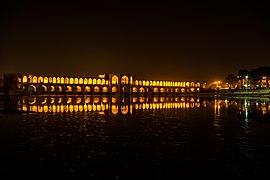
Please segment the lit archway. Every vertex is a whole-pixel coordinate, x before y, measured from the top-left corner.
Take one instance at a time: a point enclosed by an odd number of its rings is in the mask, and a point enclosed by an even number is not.
[[[117,92],[117,87],[115,86],[112,87],[112,92],[115,93]]]
[[[108,87],[104,86],[102,89],[103,94],[104,93],[107,93],[108,91]]]
[[[95,85],[94,90],[95,93],[100,92],[100,89],[97,85],[96,87]]]
[[[123,76],[122,76],[121,80],[121,84],[128,84],[129,82],[129,78],[125,75]]]
[[[118,84],[118,78],[115,74],[112,78],[112,84]]]

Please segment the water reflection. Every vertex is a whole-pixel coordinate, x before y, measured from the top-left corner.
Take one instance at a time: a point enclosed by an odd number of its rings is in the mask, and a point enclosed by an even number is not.
[[[114,115],[119,114],[124,114],[122,115],[131,114],[135,110],[141,110],[164,109],[168,109],[175,108],[173,109],[184,108],[198,108],[206,106],[201,99],[197,97],[134,97],[102,96],[22,96],[20,97],[13,97],[8,99],[5,103],[5,109],[11,109],[22,110],[28,112],[52,113],[75,112],[83,112],[94,111],[106,113]]]

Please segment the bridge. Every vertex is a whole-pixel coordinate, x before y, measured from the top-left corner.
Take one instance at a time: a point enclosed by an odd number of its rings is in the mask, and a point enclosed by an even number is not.
[[[172,96],[184,94],[197,93],[201,91],[202,87],[200,82],[196,81],[189,82],[185,81],[170,81],[158,80],[140,79],[136,79],[134,75],[126,74],[101,74],[96,77],[58,76],[46,76],[42,75],[22,74],[4,74],[4,86],[5,94],[10,95],[61,95],[65,94],[70,95],[147,95],[168,96]]]

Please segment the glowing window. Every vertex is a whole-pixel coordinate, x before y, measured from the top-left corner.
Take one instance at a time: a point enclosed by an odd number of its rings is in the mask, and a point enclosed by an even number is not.
[[[69,84],[69,78],[67,76],[65,79],[65,84]]]
[[[71,77],[69,80],[70,84],[73,84],[74,83],[74,79]]]
[[[53,77],[53,83],[54,83],[58,82],[56,81],[56,77]]]
[[[79,81],[78,78],[75,78],[74,80],[74,84],[78,84]]]
[[[27,76],[23,76],[23,83],[26,83],[27,81]]]
[[[80,78],[79,80],[79,84],[83,84],[83,78]]]
[[[101,79],[97,79],[97,84],[100,85],[101,83]]]
[[[138,93],[138,91],[137,87],[133,87],[132,91],[136,93],[137,91]]]
[[[118,78],[115,74],[112,78],[112,84],[118,84]]]
[[[147,85],[146,84],[145,80],[143,80],[142,83],[143,86]]]
[[[112,87],[112,92],[115,93],[117,92],[117,87],[115,86]]]
[[[129,79],[125,74],[121,79],[121,83],[124,84],[128,84],[129,83]]]
[[[142,87],[139,89],[140,93],[144,93],[145,91],[146,90]]]
[[[33,83],[37,83],[37,77],[35,75],[33,78]]]
[[[63,77],[61,77],[61,84],[64,84],[65,82],[65,78]]]
[[[82,92],[82,90],[81,86],[76,86],[76,91],[78,92]]]
[[[136,86],[140,85],[139,84],[138,80],[136,80],[135,83]]]
[[[154,88],[154,93],[158,93],[159,91],[157,87]]]
[[[92,79],[90,77],[88,80],[88,84],[92,84]]]
[[[160,88],[160,92],[163,93],[165,92],[165,88]]]
[[[100,88],[97,86],[94,87],[94,92],[100,92]]]
[[[49,77],[49,83],[52,83],[53,82],[53,78],[51,77]]]
[[[108,86],[107,88],[106,86],[102,88],[102,92],[108,92]]]
[[[96,84],[96,79],[94,77],[93,82],[93,84]]]
[[[43,81],[43,77],[40,76],[38,79],[38,83],[42,83]]]
[[[88,86],[85,87],[85,92],[91,92],[91,88]]]
[[[101,81],[101,85],[105,85],[106,82],[105,79],[102,79]]]
[[[182,88],[181,91],[181,93],[184,93],[185,92],[185,88]]]
[[[87,84],[88,83],[88,79],[86,77],[84,80],[84,84]]]

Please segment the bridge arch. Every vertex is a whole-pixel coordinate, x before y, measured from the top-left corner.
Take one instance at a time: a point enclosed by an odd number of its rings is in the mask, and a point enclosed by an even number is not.
[[[118,76],[114,75],[112,78],[112,84],[118,84]]]
[[[31,84],[28,88],[28,92],[31,93],[33,93],[37,91],[37,90],[36,86],[32,85]]]
[[[76,86],[76,92],[82,92],[82,87],[80,86]]]
[[[94,89],[94,91],[95,93],[100,92],[100,87],[99,86],[95,86]]]
[[[107,93],[109,91],[107,86],[104,86],[102,89],[103,94],[104,93]]]
[[[165,93],[165,88],[163,87],[161,88],[160,89],[160,93]]]
[[[133,87],[132,90],[133,93],[137,93],[138,92],[138,88],[137,87]]]
[[[144,87],[140,87],[139,91],[140,93],[144,93],[145,92],[145,88]]]
[[[121,84],[129,84],[129,78],[125,75],[123,76],[122,76],[121,80]]]
[[[159,89],[156,87],[154,87],[153,92],[155,93],[159,93]]]
[[[116,88],[118,87],[114,86],[112,88],[112,93],[116,93],[118,89]]]
[[[85,86],[85,92],[87,93],[91,92],[91,88],[89,86]]]

